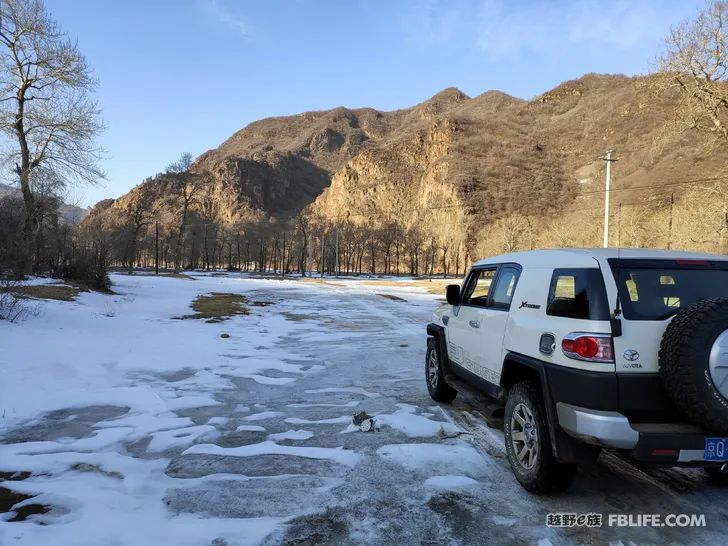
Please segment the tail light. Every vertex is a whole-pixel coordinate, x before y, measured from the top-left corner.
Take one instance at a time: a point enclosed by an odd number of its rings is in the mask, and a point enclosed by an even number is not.
[[[565,336],[562,341],[562,352],[569,358],[580,360],[595,362],[610,363],[614,363],[614,352],[611,334],[602,334],[574,332]]]

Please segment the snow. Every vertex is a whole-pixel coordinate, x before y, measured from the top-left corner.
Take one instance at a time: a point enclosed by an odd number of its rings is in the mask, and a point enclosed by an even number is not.
[[[300,408],[323,407],[355,407],[359,405],[361,401],[352,401],[342,404],[318,403],[303,404],[299,403],[292,404],[288,404],[287,407],[294,408]]]
[[[274,411],[265,411],[267,412],[262,412],[250,415],[243,418],[243,420],[250,421],[254,421],[267,420],[275,418],[284,415],[284,412]]]
[[[329,418],[317,420],[311,420],[300,418],[292,417],[294,418],[286,418],[284,422],[291,424],[327,424],[344,423],[348,423],[352,420],[352,416],[343,416],[339,417]]]
[[[436,405],[430,400],[422,378],[426,324],[439,296],[427,293],[422,285],[393,281],[386,288],[347,279],[320,282],[195,274],[195,280],[113,274],[114,296],[82,292],[75,302],[38,301],[39,311],[14,324],[0,321],[0,472],[31,472],[31,477],[2,481],[2,487],[33,496],[23,504],[47,504],[51,511],[10,523],[11,513],[0,514],[0,544],[77,546],[116,545],[244,545],[312,542],[377,544],[438,542],[459,544],[488,543],[501,536],[506,542],[570,544],[621,539],[604,527],[596,537],[591,530],[545,528],[546,512],[612,511],[615,506],[640,506],[645,513],[708,513],[708,529],[691,529],[689,542],[719,544],[728,529],[721,511],[727,499],[725,491],[709,485],[698,469],[661,469],[657,475],[636,469],[607,451],[593,469],[578,474],[577,491],[552,500],[533,497],[519,487],[504,458],[502,433],[484,423],[477,410],[458,397],[453,405]],[[235,292],[274,303],[221,323],[173,318],[188,315],[194,297],[211,292]],[[681,543],[686,536],[667,529],[631,529],[631,538],[640,543]],[[352,414],[361,411],[374,416],[377,432],[365,433],[352,424]],[[383,298],[382,293],[399,295],[405,302]]]
[[[201,457],[257,461],[266,456],[325,462],[349,470],[375,456],[372,450],[350,449],[304,428],[284,426],[350,424],[352,415],[341,415],[341,408],[355,409],[363,400],[380,401],[382,394],[351,377],[332,384],[308,383],[293,400],[268,404],[275,389],[294,389],[297,382],[322,375],[330,363],[299,347],[302,339],[309,348],[325,343],[334,348],[327,358],[357,339],[366,342],[367,333],[347,327],[331,327],[332,322],[349,319],[350,311],[331,317],[328,322],[288,320],[283,312],[276,312],[276,301],[302,289],[297,282],[197,275],[195,282],[171,278],[112,274],[114,296],[83,291],[74,302],[42,301],[39,312],[16,324],[0,323],[0,368],[4,371],[0,394],[0,471],[32,471],[30,479],[12,482],[12,490],[37,495],[25,503],[48,503],[52,511],[11,525],[0,520],[0,544],[15,539],[26,544],[88,545],[115,542],[122,544],[209,544],[219,536],[230,544],[256,544],[287,522],[285,517],[213,517],[206,514],[170,511],[162,499],[170,489],[208,487],[252,478],[231,471],[182,479],[167,474],[170,461]],[[251,314],[216,324],[176,318],[190,314],[190,303],[199,295],[212,292],[266,293],[259,298],[275,302],[268,308],[251,307]],[[435,434],[441,424],[418,414],[415,406],[385,408],[379,413],[390,428],[408,435]],[[353,282],[334,287],[305,286],[307,298],[286,307],[284,311],[301,314],[317,312],[333,292],[370,293],[370,289],[358,290]],[[227,436],[233,431],[267,434],[266,440],[240,445],[240,437]],[[293,471],[282,467],[258,479],[275,480]],[[355,303],[358,314],[376,311],[375,305]],[[431,307],[432,298],[425,295],[423,310]],[[47,279],[32,279],[32,284],[53,282]],[[256,396],[256,389],[265,389],[266,396]],[[277,514],[274,505],[263,513]],[[312,508],[300,501],[303,512]],[[307,445],[282,445],[305,441]]]
[[[167,488],[179,486],[179,481],[165,475],[166,459],[138,459],[124,447],[146,438],[150,440],[137,448],[148,455],[184,449],[201,441],[214,441],[218,434],[214,425],[225,425],[228,415],[217,415],[199,424],[183,413],[221,407],[220,394],[235,389],[234,378],[250,378],[265,386],[291,384],[306,372],[302,366],[284,361],[293,355],[276,347],[276,341],[303,326],[255,308],[251,316],[216,324],[173,318],[189,314],[190,303],[197,295],[215,291],[239,291],[269,287],[272,283],[227,279],[202,278],[195,282],[160,277],[111,275],[116,296],[82,292],[75,302],[42,301],[40,313],[16,324],[0,323],[0,368],[4,373],[0,386],[0,434],[23,424],[43,423],[39,416],[56,410],[79,409],[62,420],[71,429],[89,407],[117,407],[118,417],[100,417],[82,437],[58,437],[51,441],[26,441],[0,444],[0,471],[27,470],[36,474],[27,480],[12,482],[12,490],[37,494],[30,502],[53,505],[52,512],[10,525],[0,522],[0,544],[16,537],[29,544],[103,544],[114,540],[121,544],[207,544],[220,535],[231,544],[256,544],[281,525],[285,518],[208,518],[203,521],[198,514],[170,514],[160,500]],[[308,448],[296,456],[324,457],[354,465],[359,455],[341,450]],[[247,416],[250,421],[280,417],[282,412],[269,411]],[[91,465],[99,471],[83,472],[69,470],[80,465]],[[249,424],[238,429],[265,432],[265,428]],[[231,331],[231,339],[220,340],[222,331]],[[46,279],[33,279],[32,285],[52,282]],[[42,526],[32,523],[33,518],[50,524]],[[242,403],[237,411],[249,411]]]
[[[173,448],[184,447],[201,438],[208,438],[211,433],[216,433],[216,427],[208,425],[200,425],[184,428],[157,432],[152,435],[152,439],[147,448],[148,452],[158,452]]]
[[[236,428],[236,431],[240,431],[261,432],[266,432],[266,429],[264,427],[257,425],[241,425]]]
[[[399,410],[391,414],[379,414],[375,416],[375,422],[376,426],[383,425],[402,431],[406,436],[413,438],[422,437],[430,437],[442,432],[447,433],[455,433],[461,430],[450,422],[444,422],[434,421],[422,415],[415,414],[417,407],[409,404],[397,404]]]
[[[380,457],[397,462],[408,470],[419,472],[428,472],[434,470],[473,476],[482,476],[486,474],[487,468],[481,456],[476,449],[464,443],[448,444],[415,444],[392,444],[383,446],[375,451]]]
[[[304,391],[308,394],[314,394],[337,393],[351,393],[360,394],[366,397],[371,398],[376,398],[380,396],[378,393],[370,392],[364,389],[356,387],[349,387],[347,388],[333,388],[313,389]]]
[[[319,459],[328,459],[343,465],[354,466],[361,461],[361,455],[355,452],[346,450],[342,447],[332,448],[283,446],[271,441],[267,441],[257,444],[253,444],[232,448],[224,448],[214,444],[197,444],[186,450],[183,454],[204,454],[224,456],[245,457],[260,455],[289,455],[299,457]]]
[[[284,440],[306,440],[311,438],[315,435],[313,432],[302,429],[296,430],[291,430],[280,433],[274,433],[269,436],[269,440],[275,441]]]
[[[441,490],[456,490],[480,485],[479,482],[469,477],[461,475],[442,475],[440,476],[433,476],[427,479],[424,483],[425,487]]]

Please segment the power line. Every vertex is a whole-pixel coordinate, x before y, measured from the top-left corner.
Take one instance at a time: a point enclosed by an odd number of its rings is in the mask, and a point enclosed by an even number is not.
[[[651,185],[630,187],[628,188],[610,188],[610,193],[621,191],[635,191],[639,190],[678,186],[720,181],[728,181],[728,176],[721,176],[717,177],[709,177],[700,179],[696,179],[678,182],[664,183]],[[603,189],[601,190],[593,190],[580,193],[577,197],[595,194],[605,193]]]

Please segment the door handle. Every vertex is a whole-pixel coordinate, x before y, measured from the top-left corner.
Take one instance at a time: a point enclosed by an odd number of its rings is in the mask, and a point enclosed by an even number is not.
[[[470,326],[474,328],[479,328],[480,326],[480,322],[477,320],[470,320],[469,323]]]

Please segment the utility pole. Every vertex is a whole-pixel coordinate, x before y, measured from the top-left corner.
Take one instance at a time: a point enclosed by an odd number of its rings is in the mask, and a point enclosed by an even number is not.
[[[159,275],[159,226],[158,222],[155,222],[155,275]]]
[[[674,203],[674,192],[671,193],[670,206],[669,220],[668,235],[668,240],[667,249],[671,251],[672,245],[673,219]]]
[[[282,277],[285,277],[286,259],[286,233],[284,230],[283,235],[283,240],[282,259],[283,263],[282,264]]]
[[[321,241],[321,252],[320,273],[320,277],[323,278],[324,274],[325,264],[324,259],[325,261],[325,232],[322,231]]]
[[[313,237],[310,233],[309,237],[308,254],[308,267],[309,277],[312,277],[312,263],[313,265],[312,259],[313,261],[312,255]]]
[[[606,161],[605,192],[605,205],[604,220],[603,247],[608,249],[609,243],[609,223],[610,201],[611,170],[611,163],[618,160],[612,157],[614,150],[608,150],[605,155],[599,158]]]

